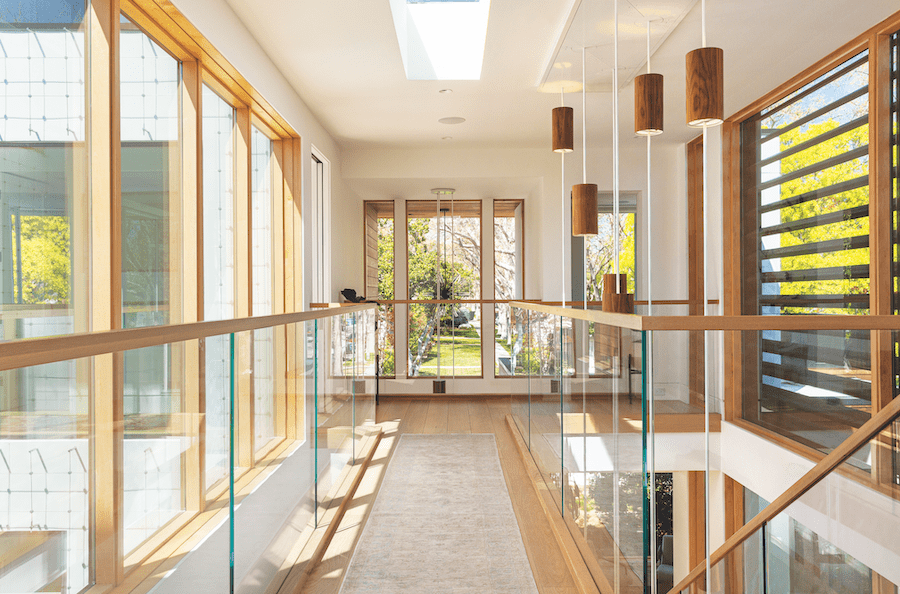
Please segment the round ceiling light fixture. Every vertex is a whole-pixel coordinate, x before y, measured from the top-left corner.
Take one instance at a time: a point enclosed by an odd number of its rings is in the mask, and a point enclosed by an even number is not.
[[[448,88],[447,88],[437,91],[441,94],[449,94],[453,92],[453,90]]]
[[[441,124],[453,125],[460,124],[466,121],[465,118],[459,117],[446,117],[438,120]]]
[[[446,136],[442,137],[443,142],[444,141],[447,141],[452,140],[452,137],[450,136]]]

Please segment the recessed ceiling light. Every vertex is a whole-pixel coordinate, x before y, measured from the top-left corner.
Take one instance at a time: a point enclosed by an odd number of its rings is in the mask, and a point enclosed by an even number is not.
[[[466,121],[465,118],[459,117],[445,117],[445,118],[438,119],[439,123],[451,125],[460,124]]]
[[[448,88],[444,89],[442,89],[438,91],[439,93],[444,94],[449,94],[453,92],[453,90]]]
[[[444,141],[447,141],[452,140],[452,137],[450,136],[444,136],[446,137],[442,137],[443,142]]]

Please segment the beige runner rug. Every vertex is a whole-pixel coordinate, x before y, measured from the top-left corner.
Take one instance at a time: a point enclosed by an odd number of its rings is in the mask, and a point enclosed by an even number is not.
[[[407,593],[498,594],[538,594],[505,483],[493,434],[420,435],[403,434],[395,451],[372,511],[358,543],[341,590],[342,594],[403,594]]]

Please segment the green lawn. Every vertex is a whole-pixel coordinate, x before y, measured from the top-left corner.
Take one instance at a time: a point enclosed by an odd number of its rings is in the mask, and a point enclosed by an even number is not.
[[[441,333],[440,346],[442,375],[471,376],[482,376],[481,361],[481,339],[477,331],[473,328],[456,328],[455,333],[455,340],[451,334],[452,330],[448,328],[442,328]],[[420,367],[418,372],[420,376],[437,376],[437,345],[433,345],[429,354]],[[455,362],[455,374],[453,367]]]

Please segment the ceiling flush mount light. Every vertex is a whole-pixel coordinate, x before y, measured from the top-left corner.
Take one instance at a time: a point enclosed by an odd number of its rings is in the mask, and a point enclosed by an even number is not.
[[[463,123],[467,120],[461,117],[446,117],[438,120],[439,123],[450,125],[455,125]]]
[[[446,136],[442,137],[443,142],[444,141],[447,141],[452,140],[452,137],[450,136]]]
[[[453,92],[453,90],[448,88],[444,89],[442,89],[438,91],[440,94],[449,94]]]
[[[568,153],[573,151],[573,109],[570,107],[556,107],[552,111],[552,139],[553,151],[559,153]]]

